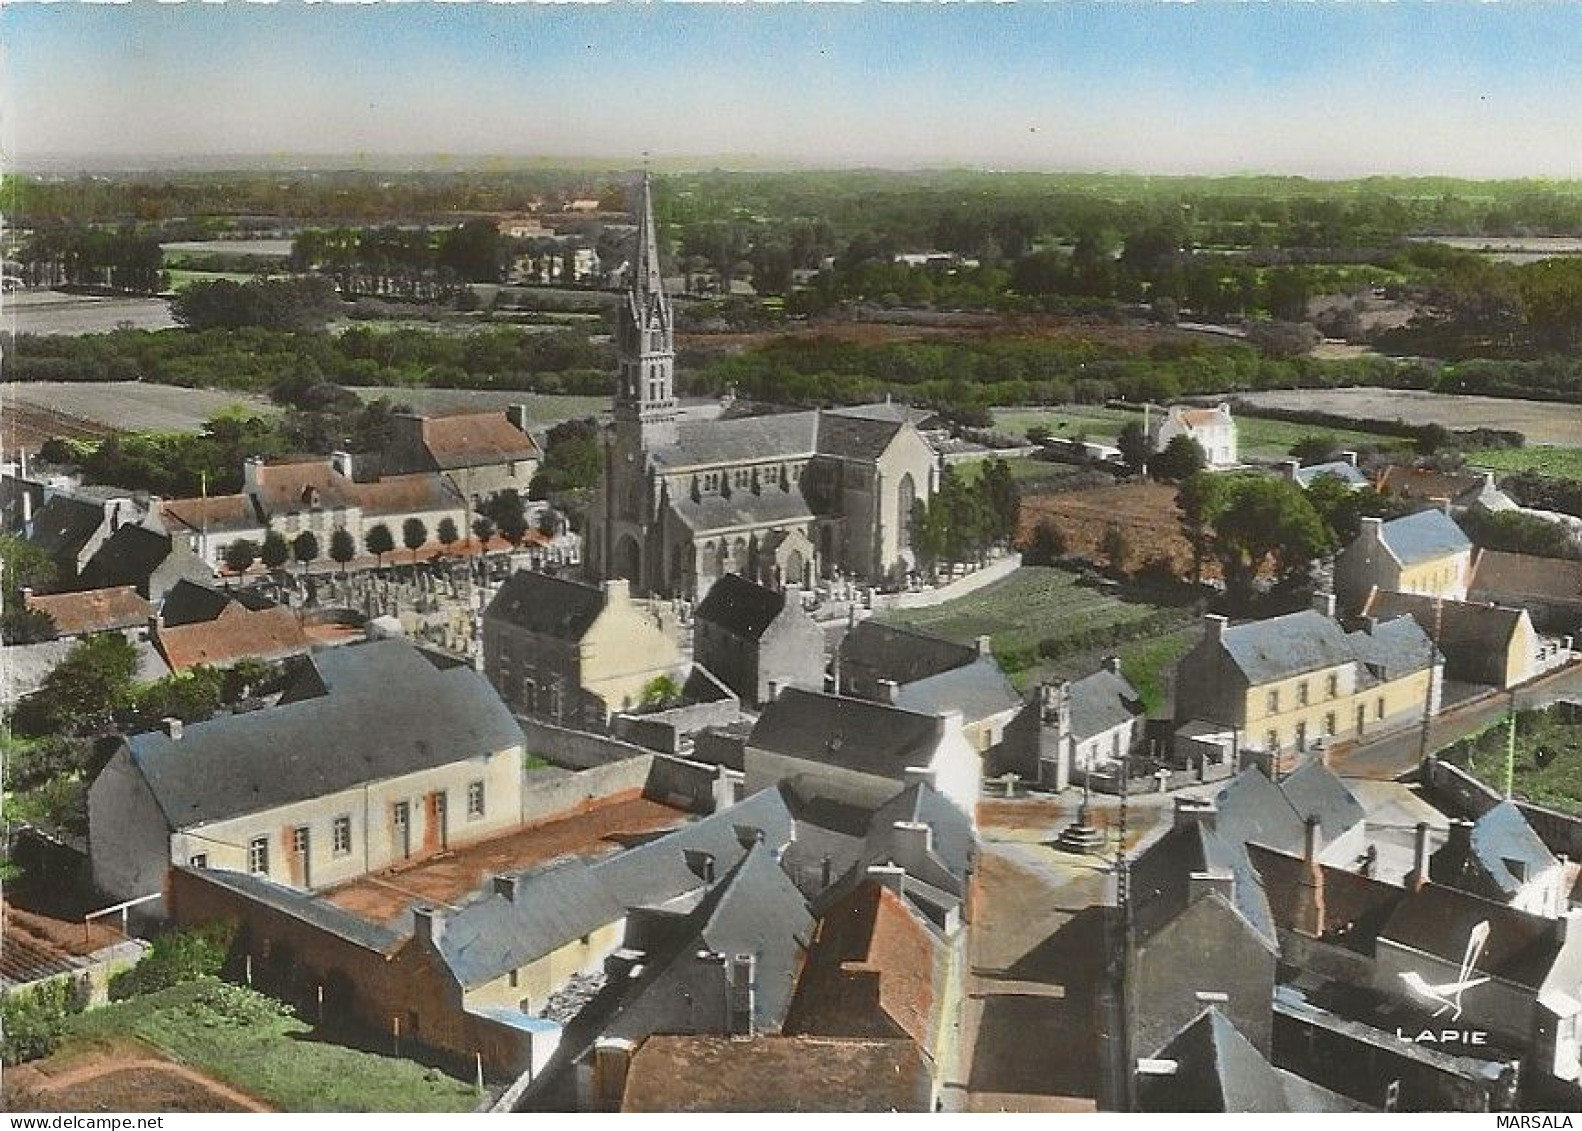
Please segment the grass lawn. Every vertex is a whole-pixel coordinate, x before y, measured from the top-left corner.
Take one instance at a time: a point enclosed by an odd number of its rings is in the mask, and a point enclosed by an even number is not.
[[[1028,428],[1040,424],[1047,426],[1056,437],[1069,438],[1080,436],[1099,442],[1113,442],[1127,421],[1142,421],[1142,413],[1093,405],[997,408],[992,411],[996,428],[1017,437],[1023,436]],[[1239,449],[1243,459],[1274,461],[1287,458],[1291,447],[1304,436],[1318,435],[1332,437],[1341,448],[1393,442],[1392,438],[1371,433],[1241,415],[1237,417]]]
[[[995,652],[1006,653],[1037,646],[1040,639],[1143,618],[1154,610],[1150,605],[1124,602],[1118,598],[1077,584],[1077,574],[1051,567],[1025,567],[1006,578],[976,592],[930,608],[899,610],[882,614],[882,620],[915,626],[944,637],[968,644],[984,633],[992,637]]]
[[[1516,749],[1513,791],[1518,798],[1574,813],[1582,813],[1582,721],[1566,722],[1561,707],[1548,711],[1519,713],[1516,726]],[[1503,721],[1456,751],[1456,760],[1491,788],[1503,791],[1507,765],[1507,726]]]
[[[60,1055],[70,1056],[73,1046],[135,1039],[284,1111],[468,1112],[479,1103],[473,1087],[432,1068],[320,1041],[307,1024],[284,1014],[273,1000],[240,987],[205,978],[73,1017]]]
[[[1473,466],[1499,472],[1534,472],[1554,478],[1582,480],[1582,449],[1538,446],[1513,449],[1484,449],[1467,453],[1467,462]]]
[[[1005,458],[1013,479],[1023,490],[1035,493],[1040,489],[1082,473],[1086,469],[1079,465],[1032,458],[1030,455]],[[979,478],[987,460],[975,460],[952,465],[953,473],[964,483],[971,484]]]

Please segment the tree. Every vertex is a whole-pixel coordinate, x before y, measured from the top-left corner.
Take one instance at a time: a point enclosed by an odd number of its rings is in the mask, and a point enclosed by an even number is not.
[[[258,558],[260,550],[259,544],[251,539],[241,538],[233,541],[226,546],[223,557],[224,564],[232,572],[238,575],[246,573]]]
[[[486,516],[480,516],[472,523],[472,533],[478,540],[482,547],[486,547],[495,532],[495,526],[493,520]]]
[[[338,527],[333,531],[330,541],[330,557],[341,566],[342,576],[346,572],[345,568],[356,556],[357,549],[355,541],[350,532],[343,527]]]
[[[1117,437],[1117,445],[1126,464],[1135,470],[1141,472],[1147,467],[1152,452],[1143,424],[1139,421],[1132,420],[1124,424]]]
[[[1201,471],[1183,481],[1177,493],[1177,505],[1182,510],[1184,532],[1193,551],[1193,584],[1202,584],[1203,564],[1212,553],[1214,524],[1229,502],[1231,478]]]
[[[364,546],[367,552],[375,556],[378,564],[381,568],[383,555],[394,550],[395,544],[392,533],[387,525],[383,523],[376,523],[364,533]]]
[[[1067,545],[1064,534],[1052,519],[1043,518],[1034,526],[1024,558],[1025,564],[1047,566],[1052,565],[1066,553]]]
[[[1332,535],[1303,490],[1291,481],[1263,476],[1231,476],[1210,522],[1213,530],[1212,546],[1229,589],[1246,595],[1263,569],[1271,567],[1283,581],[1301,577],[1315,558],[1333,546]]]
[[[1337,458],[1339,450],[1339,443],[1333,435],[1316,433],[1302,436],[1290,447],[1290,455],[1304,465],[1330,462]]]
[[[291,548],[283,535],[275,530],[269,529],[260,549],[260,558],[269,570],[276,571],[282,568],[291,557]]]
[[[415,564],[417,551],[428,541],[428,531],[423,521],[415,516],[407,518],[403,523],[402,530],[402,538],[403,544],[412,554]]]
[[[1010,466],[1003,458],[990,458],[984,465],[977,486],[982,496],[988,522],[987,533],[994,542],[1006,542],[1016,533],[1020,510],[1020,497]]]
[[[1126,571],[1126,564],[1131,551],[1130,543],[1120,526],[1112,523],[1107,526],[1100,542],[1099,548],[1113,573],[1124,575]]]
[[[1207,460],[1201,444],[1194,438],[1183,434],[1172,437],[1163,450],[1153,455],[1148,464],[1149,473],[1157,480],[1164,482],[1182,482],[1206,468]]]
[[[1552,558],[1582,558],[1582,552],[1568,530],[1539,516],[1518,511],[1493,512],[1473,507],[1462,516],[1460,524],[1475,545],[1487,549]]]
[[[646,707],[664,707],[680,699],[681,695],[681,687],[673,676],[667,674],[654,677],[644,685],[641,694],[641,704]]]
[[[447,515],[437,525],[435,537],[448,554],[451,547],[460,540],[459,530],[454,520]]]
[[[292,543],[292,550],[295,560],[305,568],[320,556],[320,546],[317,538],[312,531],[302,531]]]
[[[102,734],[113,728],[115,711],[129,699],[137,669],[137,654],[134,646],[119,633],[102,633],[79,640],[18,711],[14,722],[19,733],[35,735]]]
[[[39,547],[13,535],[0,536],[0,582],[3,586],[0,602],[4,611],[0,618],[0,638],[7,645],[35,643],[55,639],[56,633],[53,618],[43,610],[29,607],[23,599],[22,588],[43,589],[55,578],[54,563]]]

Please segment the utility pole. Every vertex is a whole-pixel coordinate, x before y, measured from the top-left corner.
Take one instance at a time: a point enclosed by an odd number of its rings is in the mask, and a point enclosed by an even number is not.
[[[1516,754],[1516,727],[1517,723],[1516,706],[1516,693],[1513,688],[1510,693],[1507,720],[1507,740],[1504,795],[1506,800],[1513,798],[1514,787],[1514,773]]]
[[[1439,645],[1442,632],[1443,610],[1443,597],[1436,596],[1434,600],[1434,614],[1429,642],[1427,675],[1419,744],[1419,766],[1426,764],[1430,751],[1431,728],[1433,713],[1433,694],[1436,665],[1440,654]]]

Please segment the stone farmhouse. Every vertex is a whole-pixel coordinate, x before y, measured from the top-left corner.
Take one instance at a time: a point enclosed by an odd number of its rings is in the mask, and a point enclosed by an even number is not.
[[[1185,405],[1171,405],[1158,417],[1150,417],[1145,426],[1150,450],[1161,453],[1176,436],[1185,436],[1196,441],[1203,451],[1207,468],[1222,469],[1239,464],[1237,429],[1229,404],[1221,404],[1213,408],[1201,408]]]

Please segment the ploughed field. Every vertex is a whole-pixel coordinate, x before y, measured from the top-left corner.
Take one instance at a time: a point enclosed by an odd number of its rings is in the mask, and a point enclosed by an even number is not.
[[[106,333],[125,327],[147,330],[169,329],[176,325],[167,300],[157,297],[111,297],[69,294],[56,291],[30,291],[4,296],[6,328],[16,333],[61,336]]]
[[[5,451],[32,450],[51,437],[93,439],[118,431],[199,432],[208,420],[238,406],[258,415],[272,415],[281,411],[263,398],[241,394],[137,382],[9,382],[0,389],[0,420],[3,424]]]

